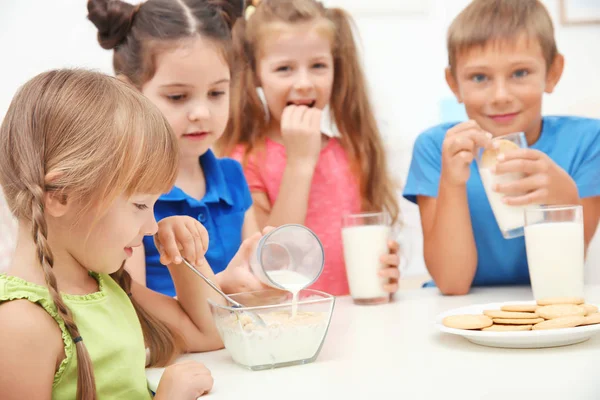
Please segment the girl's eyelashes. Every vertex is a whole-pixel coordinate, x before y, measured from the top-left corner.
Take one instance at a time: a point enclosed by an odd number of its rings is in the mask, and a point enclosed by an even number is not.
[[[287,72],[291,70],[291,67],[287,66],[280,66],[275,69],[276,72]]]
[[[187,95],[183,94],[175,94],[173,95],[166,95],[166,98],[174,102],[178,102],[185,99]]]
[[[209,97],[214,98],[218,98],[223,96],[227,93],[225,91],[221,90],[214,90],[209,92]]]

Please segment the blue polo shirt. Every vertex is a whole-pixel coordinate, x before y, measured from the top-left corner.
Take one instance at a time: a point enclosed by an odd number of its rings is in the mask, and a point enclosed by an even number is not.
[[[226,158],[218,159],[210,149],[198,159],[206,178],[206,193],[201,200],[195,199],[176,186],[168,193],[160,197],[154,208],[155,217],[157,221],[170,216],[185,215],[195,218],[207,229],[209,236],[209,247],[205,256],[215,273],[223,271],[236,253],[242,241],[242,230],[245,214],[252,204],[250,192],[240,163],[232,159]],[[153,237],[144,237],[147,286],[153,290],[171,296],[175,296],[175,288],[168,269],[158,261],[160,257],[154,244]]]
[[[472,286],[495,285],[530,284],[524,237],[504,239],[496,222],[484,189],[476,164],[472,163],[466,189],[478,259],[477,267]],[[574,117],[543,117],[541,136],[531,147],[545,153],[575,181],[581,198],[600,196],[600,120]],[[404,192],[404,198],[416,203],[417,196],[437,197],[441,168],[441,160],[442,144],[447,131],[457,123],[449,123],[436,126],[422,133],[415,142],[411,164]],[[426,286],[433,286],[433,282],[429,282]]]

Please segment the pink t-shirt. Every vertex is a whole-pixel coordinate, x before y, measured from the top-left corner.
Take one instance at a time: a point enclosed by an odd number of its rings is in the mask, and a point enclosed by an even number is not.
[[[351,171],[349,160],[338,139],[331,138],[321,152],[314,174],[310,191],[305,225],[317,235],[323,244],[325,253],[325,267],[319,279],[311,287],[337,296],[350,294],[346,275],[341,235],[342,217],[347,214],[360,212],[361,204],[358,181]],[[267,138],[264,151],[259,151],[247,158],[244,167],[244,172],[251,192],[265,192],[272,206],[277,200],[286,162],[286,151],[283,145]],[[242,162],[244,148],[239,145],[231,156]]]

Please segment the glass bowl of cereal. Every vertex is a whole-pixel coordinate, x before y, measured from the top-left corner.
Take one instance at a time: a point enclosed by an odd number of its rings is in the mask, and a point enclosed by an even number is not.
[[[244,305],[242,308],[219,304],[209,299],[210,308],[216,325],[226,349],[237,364],[252,370],[262,370],[310,363],[316,360],[324,343],[331,320],[336,297],[326,293],[309,289],[298,292],[298,297],[295,302],[291,293],[278,290],[267,290],[229,295],[232,299]],[[256,324],[250,316],[250,312],[259,315],[266,325]]]

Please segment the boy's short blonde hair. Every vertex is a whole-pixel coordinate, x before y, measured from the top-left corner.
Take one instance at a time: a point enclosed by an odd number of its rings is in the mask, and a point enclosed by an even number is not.
[[[545,6],[538,0],[473,0],[454,20],[449,28],[447,36],[447,47],[450,70],[455,71],[458,54],[473,47],[486,46],[490,41],[512,39],[524,33],[530,38],[538,39],[548,68],[551,66],[558,52],[554,36],[554,29],[552,21]]]

